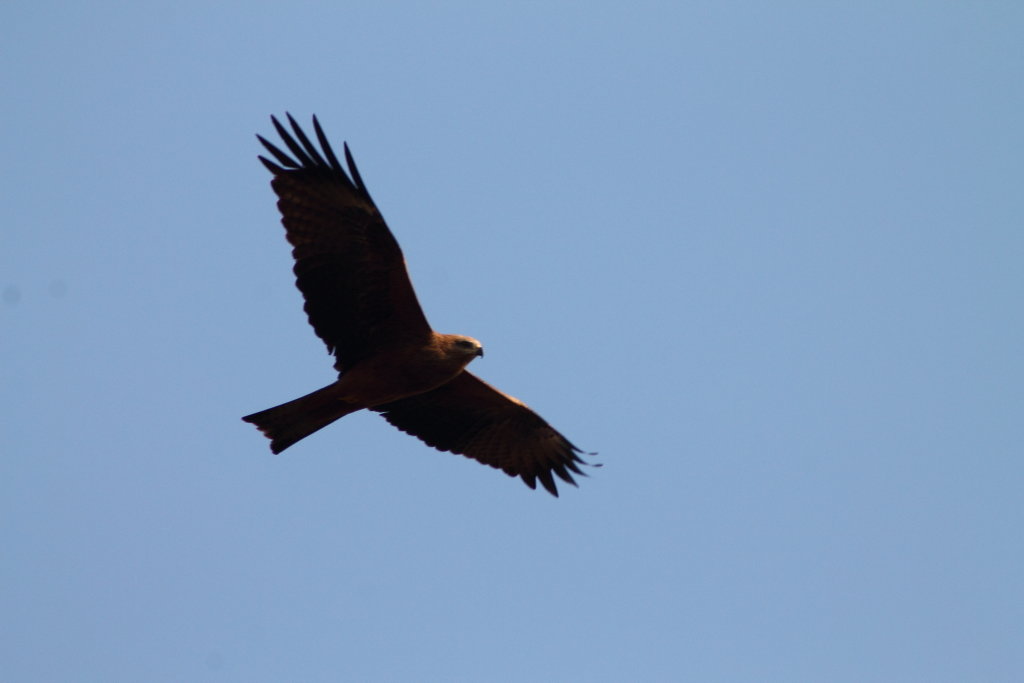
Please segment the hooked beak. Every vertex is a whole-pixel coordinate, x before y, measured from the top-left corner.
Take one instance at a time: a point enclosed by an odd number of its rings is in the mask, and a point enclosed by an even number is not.
[[[484,355],[484,351],[482,346],[477,350],[476,355],[478,357],[483,357]]]

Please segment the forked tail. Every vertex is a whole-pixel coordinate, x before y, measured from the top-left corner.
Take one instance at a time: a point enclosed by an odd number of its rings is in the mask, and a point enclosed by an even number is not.
[[[266,436],[271,440],[271,449],[274,454],[279,453],[293,444],[346,415],[365,407],[345,401],[337,397],[337,385],[333,384],[299,398],[266,410],[243,417],[244,421],[254,424]]]

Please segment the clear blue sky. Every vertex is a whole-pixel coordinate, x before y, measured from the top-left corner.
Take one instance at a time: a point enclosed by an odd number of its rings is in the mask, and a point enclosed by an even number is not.
[[[0,12],[4,221],[0,227],[0,667],[9,681],[394,681],[1007,682],[1024,680],[1024,419],[1024,5],[1016,2],[703,3],[103,3],[5,2]],[[255,133],[272,134],[268,115],[288,111],[305,122],[316,112],[336,146],[348,140],[371,191],[403,247],[422,302],[435,328],[479,337],[489,351],[473,370],[531,405],[605,466],[557,500],[468,460],[431,450],[370,414],[352,415],[277,457],[242,416],[329,383],[332,361],[307,325]]]

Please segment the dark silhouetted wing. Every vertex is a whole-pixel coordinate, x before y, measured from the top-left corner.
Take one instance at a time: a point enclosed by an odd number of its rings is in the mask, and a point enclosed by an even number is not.
[[[438,388],[422,394],[375,407],[391,424],[437,449],[463,455],[504,471],[511,476],[519,476],[531,488],[535,488],[537,479],[553,495],[558,495],[553,474],[571,484],[576,485],[571,473],[583,474],[576,464],[587,464],[576,455],[582,452],[522,402],[495,389],[465,370],[454,379]]]
[[[274,159],[259,158],[274,175],[272,182],[288,240],[293,247],[297,285],[303,295],[309,322],[336,358],[335,367],[341,372],[385,346],[427,342],[432,331],[419,305],[407,273],[402,252],[367,191],[346,144],[344,150],[349,174],[342,168],[315,116],[313,125],[320,148],[313,144],[289,114],[290,132],[273,116],[273,124],[291,155],[257,135]]]

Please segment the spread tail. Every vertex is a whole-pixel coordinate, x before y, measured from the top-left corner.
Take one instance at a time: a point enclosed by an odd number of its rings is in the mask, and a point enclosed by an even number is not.
[[[344,416],[365,407],[345,401],[337,397],[337,384],[332,384],[307,395],[269,409],[243,417],[244,421],[254,424],[270,440],[272,453],[279,453],[300,440]]]

